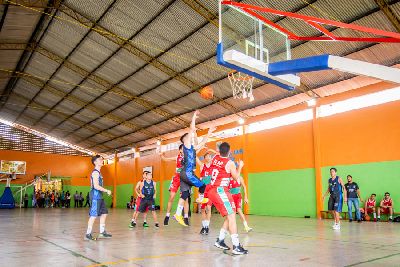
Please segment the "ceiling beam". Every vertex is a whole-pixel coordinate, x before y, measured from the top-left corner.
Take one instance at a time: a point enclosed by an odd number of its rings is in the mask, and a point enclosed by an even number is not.
[[[134,55],[138,57],[149,64],[163,72],[169,76],[174,77],[174,79],[178,81],[192,89],[193,91],[197,91],[203,87],[194,81],[193,81],[182,75],[169,66],[161,62],[161,61],[142,50],[138,47],[134,45],[130,42],[125,42],[127,39],[123,38],[99,25],[96,25],[93,27],[93,22],[88,18],[68,6],[64,5],[62,12],[72,17],[87,27],[92,27],[94,31],[105,37],[116,44],[120,45],[129,52]],[[233,106],[228,103],[224,103],[224,108],[229,108],[229,111],[233,113],[241,113],[241,110]],[[221,99],[216,98],[216,102],[221,102]]]
[[[9,5],[7,2],[4,6],[3,10],[3,14],[0,20],[0,33],[2,29],[5,21],[6,16],[7,16]]]
[[[43,110],[47,110],[49,107],[46,106],[35,101],[34,100],[28,108],[35,109]],[[25,96],[18,93],[14,92],[12,97],[16,97],[16,98],[21,100],[24,102],[28,102],[30,99]],[[62,112],[53,112],[54,117],[63,118],[67,115],[66,114]],[[84,122],[78,119],[73,119],[75,120],[71,120],[71,123],[76,125],[79,126],[84,124]],[[91,131],[98,130],[98,128],[94,126],[87,126],[85,128]],[[107,134],[102,135],[108,138],[112,137],[113,135],[109,133],[105,133]],[[8,102],[6,105],[12,105],[13,103]],[[34,118],[30,117],[30,121],[34,121]],[[105,146],[104,145],[105,148],[110,149],[112,148]],[[33,128],[32,125],[29,125],[29,127]],[[39,130],[43,131],[43,128]],[[75,136],[79,137],[81,136],[77,135]],[[46,131],[47,133],[47,129],[45,128]]]
[[[400,31],[400,20],[393,11],[389,4],[388,4],[386,0],[374,0],[381,10],[385,15],[393,26],[399,33]]]
[[[46,23],[46,20],[48,15],[43,13],[40,18],[36,26],[29,39],[28,43],[34,43],[39,40],[40,41],[48,27],[54,18],[52,17],[48,22],[45,30],[43,32],[43,28]],[[9,97],[13,90],[18,80],[16,77],[12,77],[8,82],[0,97],[0,110],[2,110]],[[15,76],[15,72],[23,72],[25,68],[29,63],[33,53],[28,50],[24,50],[15,68],[12,76]],[[63,0],[50,0],[49,2],[44,10],[45,13],[51,13],[54,7],[57,13],[57,8]]]
[[[58,66],[48,79],[44,83],[42,88],[40,88],[38,92],[34,95],[31,101],[35,100],[40,94],[42,91],[44,86],[51,82],[51,81],[63,67],[65,61],[79,48],[81,44],[91,32],[92,29],[94,25],[98,23],[105,15],[108,11],[116,2],[116,0],[114,0],[108,7],[94,23],[92,27],[89,28],[89,29],[83,36],[79,41],[78,43],[60,63]],[[42,119],[48,114],[46,112],[44,115],[33,123],[33,125]],[[21,115],[27,110],[23,109],[20,113],[20,115],[15,119],[18,120]],[[53,107],[57,106],[63,99],[62,97],[61,100],[54,105]],[[69,92],[66,94],[68,95],[71,93]],[[29,102],[28,105],[30,104]]]

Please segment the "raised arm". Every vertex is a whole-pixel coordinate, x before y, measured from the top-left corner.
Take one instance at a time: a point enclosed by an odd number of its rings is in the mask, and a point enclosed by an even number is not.
[[[99,174],[98,172],[94,172],[92,173],[93,181],[93,187],[97,190],[102,191],[100,192],[105,192],[109,195],[111,195],[111,191],[99,185]]]
[[[165,157],[163,153],[161,153],[160,156],[163,161],[175,161],[176,159],[176,157]]]
[[[239,161],[239,166],[237,170],[236,167],[233,161],[229,161],[228,166],[228,168],[230,172],[233,179],[238,180],[241,178],[240,174],[242,169],[244,165],[243,161]]]
[[[199,150],[203,148],[207,142],[209,137],[210,137],[210,135],[214,132],[216,128],[214,127],[210,127],[207,134],[202,140],[195,148],[195,150]]]
[[[200,111],[196,110],[193,115],[189,130],[188,134],[188,138],[184,141],[184,145],[186,148],[190,148],[192,144],[192,142],[193,136],[196,131],[196,119],[198,118],[199,112]]]

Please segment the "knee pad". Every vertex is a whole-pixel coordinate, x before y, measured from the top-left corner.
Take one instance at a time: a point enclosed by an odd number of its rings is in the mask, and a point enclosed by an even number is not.
[[[190,196],[190,192],[188,191],[184,191],[183,193],[182,191],[181,197],[184,201],[185,200],[189,198]]]

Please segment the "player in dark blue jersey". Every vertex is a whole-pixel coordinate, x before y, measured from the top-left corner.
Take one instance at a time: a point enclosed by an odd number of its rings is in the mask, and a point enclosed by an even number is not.
[[[143,176],[145,179],[141,181],[139,189],[140,195],[142,199],[140,202],[139,211],[140,213],[144,213],[147,209],[151,211],[152,213],[156,228],[159,228],[159,224],[157,218],[157,216],[155,210],[155,200],[154,200],[156,196],[156,185],[154,181],[152,179],[152,173],[145,171]]]
[[[92,236],[92,229],[94,222],[97,217],[100,217],[100,233],[98,238],[110,238],[113,236],[105,231],[105,225],[106,219],[108,212],[103,197],[103,192],[106,192],[110,197],[111,191],[103,187],[103,178],[100,171],[103,164],[103,158],[97,154],[96,156],[92,157],[92,163],[95,167],[91,174],[91,184],[90,199],[91,203],[90,207],[88,224],[87,231],[85,236],[85,240],[96,240],[96,238]]]
[[[328,192],[330,195],[328,206],[328,210],[331,211],[335,221],[333,227],[334,230],[340,230],[340,213],[342,212],[343,200],[347,203],[347,198],[346,193],[345,186],[341,178],[337,174],[337,168],[331,168],[330,171],[331,178],[329,178],[328,183],[328,188],[323,197],[323,202]]]
[[[182,225],[188,226],[188,220],[185,221],[182,215],[182,210],[183,210],[185,201],[190,197],[190,191],[192,186],[198,187],[199,189],[200,196],[197,202],[202,203],[207,203],[209,200],[204,198],[204,193],[206,186],[195,174],[194,171],[196,168],[196,151],[202,148],[206,143],[209,137],[215,129],[214,126],[210,128],[207,135],[203,139],[200,143],[194,143],[194,139],[196,136],[196,120],[199,114],[198,110],[194,113],[190,127],[189,132],[184,134],[181,138],[181,142],[183,143],[183,152],[182,169],[180,173],[180,183],[181,197],[179,200],[177,210],[174,216],[175,220]],[[189,215],[185,213],[185,219]]]

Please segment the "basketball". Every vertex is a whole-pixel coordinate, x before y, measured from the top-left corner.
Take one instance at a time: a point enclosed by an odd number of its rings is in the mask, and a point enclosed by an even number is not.
[[[369,215],[365,215],[365,219],[366,221],[370,221],[370,219],[371,219]]]
[[[200,95],[203,99],[211,100],[213,97],[213,90],[211,86],[207,86],[205,87],[204,87],[199,91]]]

